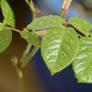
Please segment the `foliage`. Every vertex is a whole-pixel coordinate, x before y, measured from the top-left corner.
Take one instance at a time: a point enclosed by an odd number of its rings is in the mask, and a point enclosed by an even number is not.
[[[79,83],[92,83],[92,61],[91,63],[92,55],[92,37],[88,36],[90,35],[90,30],[92,27],[92,26],[87,20],[80,17],[73,17],[68,20],[66,26],[66,22],[64,18],[60,16],[56,15],[53,15],[43,16],[33,21],[32,23],[28,24],[28,26],[21,31],[14,28],[15,26],[15,19],[13,11],[7,1],[8,0],[1,0],[1,7],[2,13],[4,17],[3,22],[0,23],[0,53],[1,53],[6,50],[10,43],[11,43],[12,37],[12,31],[10,30],[17,31],[20,35],[20,36],[28,42],[28,46],[24,52],[24,53],[19,62],[19,64],[18,64],[15,62],[15,65],[20,67],[20,69],[24,68],[29,61],[39,48],[40,46],[41,48],[41,54],[46,64],[52,75],[56,74],[56,73],[61,71],[67,67],[71,64],[72,64],[75,75]],[[45,29],[46,31],[44,36],[43,34],[42,41],[39,41],[39,36],[35,30],[43,30]],[[80,36],[79,38],[79,34],[76,32],[75,28],[76,29],[80,32],[86,36]],[[30,48],[33,44],[34,48],[31,53],[30,51]],[[72,25],[74,27],[69,27],[68,25]],[[29,30],[33,30],[31,32],[27,31]],[[16,59],[13,59],[13,61],[17,61]]]
[[[69,65],[70,65],[73,59],[76,55],[76,54],[78,51],[78,37],[76,33],[73,28],[66,28],[62,25],[58,25],[58,26],[53,27],[48,30],[47,34],[43,37],[42,41],[41,50],[42,54],[41,52],[43,59],[44,57],[44,60],[50,70],[50,71],[52,75],[55,74],[55,73],[60,71],[67,67]],[[72,48],[72,52],[71,50]]]

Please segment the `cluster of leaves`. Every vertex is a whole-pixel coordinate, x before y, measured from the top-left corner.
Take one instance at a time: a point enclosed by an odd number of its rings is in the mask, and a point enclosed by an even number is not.
[[[18,33],[22,36],[21,37],[25,39],[28,43],[29,44],[27,49],[24,53],[24,55],[22,59],[21,60],[21,67],[23,67],[28,63],[31,58],[36,52],[39,47],[41,47],[41,54],[47,66],[51,73],[51,75],[53,75],[58,72],[64,69],[70,65],[72,62],[73,70],[78,81],[79,82],[88,83],[92,83],[92,44],[92,37],[89,37],[90,33],[90,29],[92,28],[92,25],[86,20],[82,18],[78,17],[73,17],[68,20],[67,23],[72,25],[73,27],[64,26],[65,20],[65,19],[60,16],[54,15],[49,15],[47,16],[43,16],[35,20],[25,28],[21,31]],[[6,0],[1,0],[1,8],[4,18],[3,22],[1,23],[0,24],[0,53],[1,53],[6,50],[6,49],[9,45],[12,39],[12,35],[11,28],[5,25],[8,25],[12,27],[15,27],[15,21],[14,14],[11,8],[7,2]],[[42,38],[41,44],[39,45],[40,41],[39,43],[38,35],[34,32],[36,31],[29,32],[28,29],[31,30],[47,30],[45,35]],[[28,54],[30,49],[29,49],[31,45],[34,45],[33,55],[31,54],[26,56],[26,54]],[[86,36],[83,36],[79,37],[78,34],[75,30],[75,27],[81,33],[85,35]]]
[[[79,83],[92,83],[92,37],[89,37],[90,33],[91,28],[92,30],[92,25],[86,20],[80,17],[73,17],[68,20],[67,23],[72,25],[73,27],[64,26],[65,20],[59,16],[55,15],[50,15],[48,16],[44,16],[37,19],[27,26],[28,29],[37,30],[47,29],[47,30],[46,34],[42,37],[41,50],[41,54],[47,66],[51,73],[51,75],[53,75],[58,72],[64,69],[72,63],[73,69],[74,72],[77,79]],[[86,35],[84,36],[79,37],[79,35],[76,31],[75,28],[82,34]]]

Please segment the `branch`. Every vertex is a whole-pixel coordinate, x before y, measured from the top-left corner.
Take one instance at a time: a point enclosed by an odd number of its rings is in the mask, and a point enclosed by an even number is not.
[[[63,4],[62,9],[68,10],[69,7],[72,2],[72,0],[64,0]]]

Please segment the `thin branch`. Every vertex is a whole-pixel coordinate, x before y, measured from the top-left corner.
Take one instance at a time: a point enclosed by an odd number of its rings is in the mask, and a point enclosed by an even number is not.
[[[20,63],[25,59],[28,54],[30,50],[30,48],[32,45],[33,44],[28,44],[23,54],[23,55],[20,60]]]
[[[12,62],[15,67],[18,78],[19,85],[19,89],[18,92],[24,92],[23,81],[23,74],[22,70],[19,65],[19,63],[17,57],[13,57],[12,60]]]
[[[63,9],[67,10],[72,2],[72,0],[64,0],[62,7],[62,9]]]
[[[29,7],[31,11],[33,11],[31,5],[30,7],[30,2],[27,0],[25,0],[26,3]]]
[[[72,0],[64,0],[63,3],[60,13],[60,15],[61,17],[64,13],[65,22],[65,26],[67,26],[67,14],[69,13],[68,10],[69,7],[72,2]]]
[[[30,1],[30,2],[27,0],[25,0],[26,3],[29,7],[32,12],[33,18],[34,21],[37,17],[36,10],[34,5],[33,0]]]
[[[29,64],[28,63],[31,59],[35,53],[36,53],[40,46],[40,42],[39,42],[32,51],[28,56],[25,56],[27,57],[23,60],[22,61],[20,65],[21,65],[21,68],[23,68],[27,65],[25,64]]]
[[[9,25],[3,24],[4,27],[8,27],[9,29],[19,33],[21,31],[18,29],[14,28]]]

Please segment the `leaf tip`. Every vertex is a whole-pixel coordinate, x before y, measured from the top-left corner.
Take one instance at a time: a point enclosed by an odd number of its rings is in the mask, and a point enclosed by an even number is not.
[[[50,72],[51,76],[54,76],[56,73],[56,71],[51,70]]]

